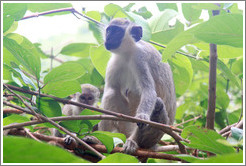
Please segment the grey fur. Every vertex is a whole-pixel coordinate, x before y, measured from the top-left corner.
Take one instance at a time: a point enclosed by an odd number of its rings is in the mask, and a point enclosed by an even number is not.
[[[172,74],[169,64],[161,62],[161,54],[150,44],[141,40],[136,43],[129,32],[134,24],[130,23],[126,29],[120,47],[110,50],[113,54],[108,63],[106,73],[104,94],[102,100],[102,107],[105,109],[147,120],[151,120],[171,125],[173,124],[176,111],[176,102],[175,89],[173,81]],[[154,147],[156,143],[160,140],[164,133],[157,129],[152,128],[143,124],[136,124],[128,122],[107,120],[102,120],[98,126],[99,130],[124,133],[128,139],[124,146],[125,152],[128,153],[133,153],[138,147],[147,148]],[[109,26],[113,23],[120,22],[124,22],[124,19],[114,19],[109,25]],[[159,107],[163,108],[158,110]]]

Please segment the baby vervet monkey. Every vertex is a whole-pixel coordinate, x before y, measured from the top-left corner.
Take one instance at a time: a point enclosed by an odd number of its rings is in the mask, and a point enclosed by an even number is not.
[[[104,92],[101,105],[104,109],[132,116],[145,120],[149,120],[169,125],[173,124],[176,111],[176,101],[175,90],[172,73],[169,64],[161,62],[162,58],[160,53],[150,44],[142,40],[142,27],[135,24],[126,19],[120,18],[112,20],[106,28],[105,39],[105,45],[106,49],[113,53],[108,63],[106,71],[105,84]],[[143,123],[134,123],[122,121],[102,120],[98,126],[98,130],[123,133],[127,136],[127,140],[124,146],[124,151],[130,154],[134,153],[139,148],[154,148],[164,134],[161,130],[152,127]]]
[[[78,93],[74,94],[72,99],[70,100],[72,101],[81,103],[89,105],[94,106],[96,105],[98,101],[100,96],[100,92],[98,88],[90,84],[82,84],[81,87],[82,93],[76,92]],[[67,116],[78,115],[81,113],[84,108],[77,106],[69,104],[66,104],[62,109],[62,113]]]
[[[89,105],[94,106],[96,105],[98,101],[100,96],[100,92],[98,88],[90,84],[81,84],[81,87],[82,93],[78,92],[75,94],[74,94],[72,99],[70,100],[72,101],[81,103]],[[77,106],[69,104],[65,104],[62,109],[62,114],[66,115],[67,116],[71,116],[80,115],[80,114],[84,109],[84,108]],[[61,134],[57,129],[53,128],[51,131],[51,135],[56,136],[63,137],[66,135]],[[73,138],[71,137],[67,136],[69,137],[67,138]],[[69,139],[66,140],[69,141]],[[69,144],[69,143],[70,142],[66,143]]]

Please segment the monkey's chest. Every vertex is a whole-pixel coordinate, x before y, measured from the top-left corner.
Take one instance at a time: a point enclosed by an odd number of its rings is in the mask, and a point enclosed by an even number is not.
[[[138,82],[136,75],[134,75],[135,72],[131,70],[127,69],[123,69],[120,75],[120,85],[122,97],[123,95],[128,101],[129,102],[135,100],[135,99],[140,97]]]

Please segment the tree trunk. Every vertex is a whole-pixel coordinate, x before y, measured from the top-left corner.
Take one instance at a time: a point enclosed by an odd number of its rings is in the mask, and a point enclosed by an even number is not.
[[[209,79],[208,96],[208,106],[206,123],[206,127],[213,130],[214,128],[215,115],[216,99],[216,78],[217,60],[217,45],[215,44],[210,44],[210,49],[209,66]],[[219,15],[219,10],[212,10],[213,16],[218,15]]]

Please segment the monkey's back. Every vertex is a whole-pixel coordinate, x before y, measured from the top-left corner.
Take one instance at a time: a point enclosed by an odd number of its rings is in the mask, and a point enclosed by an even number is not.
[[[144,41],[138,41],[141,42],[141,46],[145,53],[146,59],[144,60],[148,63],[150,70],[151,68],[151,74],[155,82],[155,85],[157,96],[163,99],[167,112],[168,112],[169,122],[170,125],[173,124],[175,118],[176,110],[176,96],[172,72],[170,67],[168,63],[161,62],[162,58],[162,55],[150,44]]]

